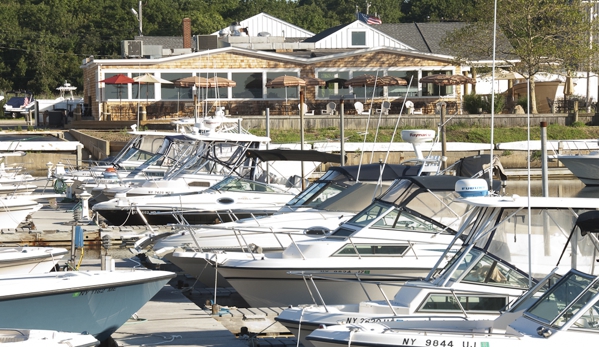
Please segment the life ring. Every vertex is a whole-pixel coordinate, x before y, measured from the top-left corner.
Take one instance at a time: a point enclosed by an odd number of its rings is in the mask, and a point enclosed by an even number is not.
[[[58,194],[61,194],[66,192],[67,186],[62,178],[57,178],[59,179],[56,179],[53,185],[54,192]]]

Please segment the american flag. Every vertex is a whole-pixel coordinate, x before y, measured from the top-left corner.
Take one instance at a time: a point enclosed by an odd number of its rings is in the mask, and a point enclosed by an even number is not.
[[[375,24],[382,24],[382,22],[379,18],[366,14],[360,13],[359,11],[358,15],[358,19],[361,21],[370,25]]]

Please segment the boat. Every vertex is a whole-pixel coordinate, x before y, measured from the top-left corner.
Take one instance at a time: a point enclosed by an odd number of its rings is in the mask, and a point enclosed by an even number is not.
[[[10,152],[0,152],[0,184],[24,184],[27,182],[35,180],[35,178],[29,174],[25,174],[21,172],[23,168],[15,166],[11,167],[6,167],[5,162],[5,157],[18,157],[25,156],[27,152],[19,151],[14,151]]]
[[[43,205],[26,197],[5,197],[0,199],[0,226],[4,229],[16,229],[20,224],[26,220],[27,216],[39,210]]]
[[[225,223],[197,227],[181,225],[182,230],[173,235],[157,239],[153,246],[153,253],[171,262],[188,274],[197,278],[203,283],[210,286],[214,284],[215,273],[213,268],[208,266],[204,259],[195,257],[195,252],[203,250],[248,251],[253,248],[265,253],[283,250],[293,242],[308,239],[320,238],[327,235],[342,223],[348,220],[371,203],[373,197],[385,191],[394,179],[404,176],[417,174],[421,169],[418,165],[410,166],[397,164],[393,165],[368,164],[360,166],[329,167],[329,170],[272,215],[253,218],[247,218]],[[227,286],[226,281],[222,276],[218,278],[218,285]],[[153,254],[143,254],[144,260]],[[144,244],[145,240],[139,240],[138,244]],[[240,244],[240,238],[245,241]],[[141,251],[138,246],[137,252]]]
[[[50,330],[28,329],[0,329],[0,345],[8,347],[88,347],[99,346],[100,342],[91,335],[76,333]]]
[[[13,96],[8,99],[3,107],[5,116],[9,116],[13,118],[21,117],[27,115],[35,109],[35,102],[33,93],[26,91],[19,91],[15,90],[6,92],[6,94],[12,94]]]
[[[150,199],[144,196],[140,197],[128,197],[118,196],[114,199],[108,201],[95,204],[92,209],[114,225],[164,225],[172,223],[211,224],[230,221],[240,218],[273,214],[296,195],[293,193],[268,184],[232,176],[230,176],[202,191],[155,196]]]
[[[321,325],[330,325],[371,322],[383,322],[392,325],[409,317],[422,320],[428,317],[476,320],[492,320],[499,315],[501,309],[520,295],[539,279],[552,272],[559,259],[561,250],[568,242],[567,231],[572,230],[578,214],[594,210],[599,200],[594,198],[574,198],[532,197],[505,196],[501,197],[468,197],[459,199],[469,206],[470,214],[457,233],[463,240],[461,249],[455,254],[442,271],[432,270],[423,281],[407,281],[390,300],[349,301],[342,305],[331,305],[326,302],[315,305],[290,307],[284,310],[276,319],[287,328],[307,346],[312,346],[305,338]],[[528,205],[532,212],[532,255],[528,258],[527,225]],[[591,241],[579,240],[578,246],[582,255],[588,254]],[[592,270],[592,262],[580,259],[577,267]],[[529,275],[529,258],[533,273]]]
[[[318,296],[328,304],[342,304],[356,300],[368,300],[363,288],[372,286],[363,282],[352,282],[324,281],[318,276],[333,276],[337,280],[366,278],[383,283],[371,285],[375,287],[381,286],[383,290],[369,293],[371,299],[383,299],[385,295],[393,295],[397,290],[395,284],[423,277],[435,266],[439,257],[454,238],[465,211],[465,205],[455,200],[455,184],[461,177],[440,175],[404,177],[395,182],[382,196],[378,197],[366,208],[322,238],[295,242],[280,252],[263,253],[255,252],[196,252],[195,257],[204,259],[215,266],[217,271],[231,284],[251,307],[261,307],[297,305],[313,302],[312,293],[306,290],[303,278],[287,273],[293,271],[302,271],[315,274],[310,280],[318,283]],[[455,251],[459,247],[461,240],[455,242]],[[487,181],[481,180],[487,190]]]
[[[599,186],[599,151],[593,151],[587,154],[569,155],[564,154],[554,156],[565,166],[579,179],[587,186]]]
[[[68,254],[68,250],[64,248],[40,247],[0,247],[0,276],[11,274],[37,274],[51,271],[66,254]]]
[[[352,166],[332,167],[303,191],[273,215],[260,218],[250,218],[198,228],[182,226],[183,230],[171,236],[156,235],[138,241],[136,252],[140,252],[138,244],[148,245],[155,236],[154,252],[209,286],[213,285],[215,275],[211,268],[207,267],[204,259],[196,257],[194,252],[211,250],[240,251],[258,249],[265,253],[282,250],[293,242],[327,236],[330,232],[368,206],[374,197],[385,191],[393,180],[406,176],[439,174],[440,161],[423,157],[418,145],[423,141],[423,136],[404,136],[408,142],[417,143],[414,147],[418,160],[410,160],[411,165],[399,164],[368,164]],[[450,167],[462,174],[474,174],[482,169],[482,165],[488,165],[490,157],[486,156],[464,158]],[[401,134],[427,134],[431,131],[411,130]],[[219,275],[218,284],[227,285],[226,280]],[[270,155],[270,151],[261,151],[251,150],[250,155],[260,152]],[[147,261],[149,254],[139,255],[143,261]],[[169,252],[176,249],[176,257]],[[497,160],[493,165],[501,166]],[[471,168],[476,168],[472,173]]]
[[[38,329],[77,332],[91,335],[100,341],[106,340],[165,285],[175,274],[171,272],[133,269],[113,271],[80,271],[54,272],[42,274],[14,275],[0,276],[0,310],[5,313],[11,312],[15,314],[4,314],[0,316],[0,326],[4,329]]]
[[[395,321],[395,326],[384,323],[374,323],[343,325],[337,325],[314,330],[306,339],[315,347],[350,346],[439,346],[454,347],[495,346],[499,347],[584,345],[596,338],[599,321],[597,313],[599,297],[597,290],[599,278],[573,269],[557,280],[552,273],[542,280],[508,310],[493,320],[466,320],[455,317],[451,319],[436,319],[432,317],[421,319],[402,318],[403,322]]]

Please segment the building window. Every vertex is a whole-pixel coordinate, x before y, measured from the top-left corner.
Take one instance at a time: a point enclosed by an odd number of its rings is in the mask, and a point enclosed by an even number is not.
[[[204,92],[206,100],[207,99],[228,99],[228,87],[221,87],[217,88],[202,88],[206,90]],[[211,73],[205,74],[206,78],[220,77],[229,79],[228,78],[228,73],[224,72],[226,73]]]
[[[267,98],[278,99],[299,99],[298,89],[297,85],[284,88],[267,88]],[[296,72],[267,72],[266,77],[267,75],[267,83],[278,77],[286,75],[291,76],[298,77]]]
[[[422,96],[440,96],[453,95],[454,91],[454,86],[440,86],[432,83],[422,84]],[[422,77],[438,74],[444,74],[451,75],[452,71],[442,70],[422,70]]]
[[[146,100],[155,99],[155,83],[132,83],[132,99],[142,100]],[[142,76],[146,73],[132,73],[132,79],[137,77]]]
[[[354,46],[366,46],[366,32],[364,31],[354,31],[352,32],[351,33],[351,45]]]
[[[407,81],[408,85],[404,86],[388,86],[388,97],[401,97],[406,95],[407,92],[410,97],[418,96],[418,71],[414,70],[410,71],[394,71],[390,70],[387,74],[389,76],[393,76],[402,78]]]
[[[349,71],[330,71],[322,72],[318,72],[317,77],[326,81],[326,85],[318,88],[317,97],[322,98],[328,98],[335,95],[345,95],[349,93],[349,87],[345,87],[344,83],[349,79]]]
[[[172,84],[161,84],[161,99],[166,100],[188,100],[193,99],[192,88],[190,87],[176,87],[174,83]],[[190,73],[162,73],[161,78],[168,80],[172,82],[186,77],[190,77],[193,75]]]
[[[232,73],[232,80],[236,81],[236,86],[232,88],[232,98],[254,99],[263,98],[263,88],[264,86],[262,73]]]
[[[115,99],[120,100],[125,99],[129,99],[128,84],[110,84],[104,83],[104,91],[103,100]],[[105,73],[104,79],[107,79],[121,73]],[[128,74],[123,74],[126,75]]]

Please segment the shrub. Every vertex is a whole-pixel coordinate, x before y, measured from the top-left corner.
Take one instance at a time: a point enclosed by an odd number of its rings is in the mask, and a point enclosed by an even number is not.
[[[580,127],[584,127],[586,126],[584,122],[578,121],[571,123],[571,127],[580,128]]]
[[[494,103],[494,113],[501,113],[503,109],[505,106],[505,99],[503,95],[499,94],[495,94]],[[492,98],[490,95],[483,98],[482,99],[483,107],[484,112],[489,113],[491,113],[491,104]]]
[[[467,94],[469,95],[464,95],[464,99],[463,106],[466,111],[471,114],[475,114],[479,113],[479,108],[483,108],[483,104],[482,99],[480,95],[472,94]]]

